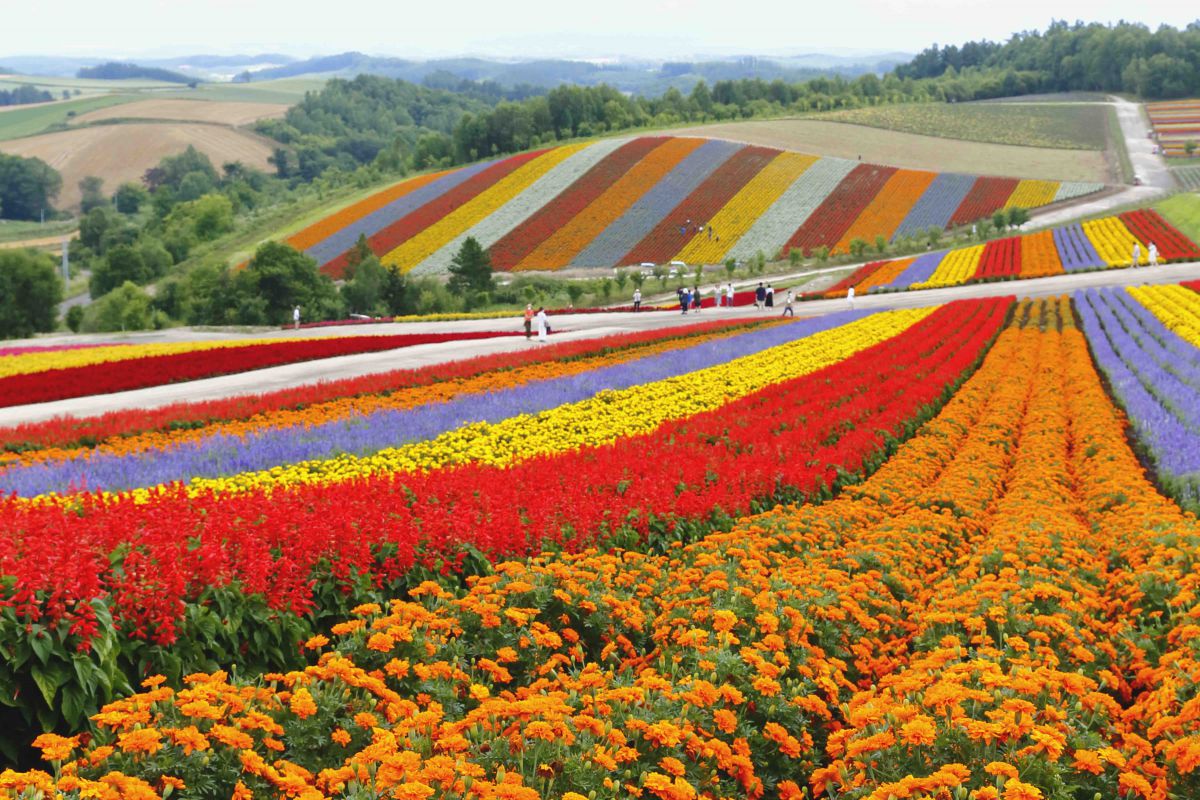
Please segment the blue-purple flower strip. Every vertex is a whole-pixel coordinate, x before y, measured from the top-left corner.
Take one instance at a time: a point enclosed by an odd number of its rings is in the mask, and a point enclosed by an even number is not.
[[[942,173],[935,178],[894,232],[893,240],[903,236],[922,232],[930,227],[947,228],[950,219],[976,181],[976,177],[952,173]]]
[[[1106,267],[1106,263],[1100,257],[1079,223],[1068,226],[1054,229],[1052,235],[1065,271],[1069,272]]]
[[[870,312],[856,311],[834,314],[740,334],[579,374],[521,385],[496,392],[462,396],[449,401],[400,410],[384,410],[316,425],[265,429],[245,436],[221,435],[131,454],[99,454],[14,468],[0,475],[0,492],[14,492],[21,496],[99,489],[116,491],[189,480],[196,477],[220,477],[308,460],[329,458],[345,453],[363,455],[412,442],[430,439],[461,426],[480,421],[495,422],[522,414],[532,414],[592,397],[601,391],[622,389],[686,374],[787,343],[868,316]]]
[[[872,290],[895,289],[906,289],[914,283],[926,281],[930,278],[943,259],[947,254],[945,250],[937,252],[922,254],[889,284],[877,287]]]
[[[612,267],[649,234],[660,223],[662,219],[684,200],[714,171],[744,146],[720,140],[710,140],[693,151],[614,221],[571,261],[573,266],[590,267]]]
[[[1084,290],[1075,294],[1076,305],[1096,361],[1107,377],[1113,392],[1132,423],[1137,440],[1153,464],[1162,485],[1182,503],[1193,505],[1200,501],[1200,431],[1195,422],[1200,416],[1200,392],[1164,367],[1152,354],[1174,351],[1180,344],[1189,350],[1188,361],[1200,360],[1200,352],[1161,325],[1151,333],[1139,325],[1139,319],[1122,303],[1111,298],[1113,291]]]

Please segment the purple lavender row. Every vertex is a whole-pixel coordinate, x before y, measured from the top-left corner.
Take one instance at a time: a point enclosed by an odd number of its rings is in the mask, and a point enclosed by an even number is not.
[[[475,422],[496,422],[522,414],[532,414],[592,397],[603,390],[618,390],[686,374],[752,354],[869,316],[870,312],[853,310],[740,334],[587,372],[400,410],[383,410],[315,425],[265,429],[243,436],[220,434],[205,439],[129,454],[98,454],[13,468],[0,475],[0,493],[14,492],[21,496],[101,489],[115,491],[190,480],[199,477],[219,477],[344,454],[365,455],[412,442],[431,439],[447,431]]]
[[[946,251],[922,254],[890,283],[882,286],[876,287],[873,291],[885,289],[906,289],[914,283],[928,280],[946,255]]]
[[[1062,264],[1065,271],[1069,272],[1106,267],[1106,263],[1100,257],[1079,224],[1054,229],[1052,235]]]
[[[1100,291],[1090,289],[1075,292],[1075,302],[1096,361],[1107,377],[1114,394],[1132,423],[1137,439],[1152,461],[1161,483],[1182,503],[1194,506],[1200,499],[1200,431],[1184,422],[1186,418],[1195,419],[1200,415],[1200,392],[1176,379],[1152,358],[1129,331],[1138,325],[1133,315],[1123,315],[1119,303],[1116,308],[1105,301]],[[1193,360],[1200,357],[1195,348],[1191,348]],[[1165,327],[1161,331],[1173,336]]]
[[[633,204],[628,210],[612,223],[572,260],[572,265],[586,267],[607,267],[616,265],[619,260],[642,241],[669,213],[692,193],[713,172],[744,146],[720,140],[710,140],[692,152]],[[693,225],[707,221],[692,220]],[[679,220],[681,226],[685,220]]]
[[[944,229],[949,227],[949,221],[975,182],[977,177],[950,173],[941,173],[932,182],[897,228],[893,235],[893,240],[906,235],[921,232],[933,226]]]
[[[1147,334],[1138,339],[1143,347],[1160,366],[1186,383],[1194,390],[1200,390],[1200,362],[1197,358],[1197,349],[1166,326],[1163,321],[1127,291],[1111,291],[1104,294],[1105,299],[1110,305],[1117,304],[1120,308],[1120,314],[1125,314],[1136,320],[1135,324]],[[1124,325],[1126,329],[1136,333],[1129,325]]]

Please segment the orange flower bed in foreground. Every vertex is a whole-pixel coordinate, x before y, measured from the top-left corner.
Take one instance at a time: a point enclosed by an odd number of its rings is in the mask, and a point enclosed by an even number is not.
[[[981,366],[944,408],[870,478],[825,504],[780,508],[688,545],[663,545],[648,552],[589,552],[506,563],[458,591],[427,581],[385,608],[370,603],[308,646],[320,660],[309,669],[247,683],[222,673],[190,676],[178,690],[151,679],[144,692],[104,708],[93,740],[44,736],[39,741],[50,771],[0,775],[5,797],[32,788],[49,795],[156,798],[192,785],[215,797],[564,798],[604,797],[685,800],[698,797],[1017,800],[1069,797],[1168,799],[1200,794],[1200,621],[1197,522],[1152,488],[1125,441],[1123,419],[1106,396],[1066,300],[1022,305]]]

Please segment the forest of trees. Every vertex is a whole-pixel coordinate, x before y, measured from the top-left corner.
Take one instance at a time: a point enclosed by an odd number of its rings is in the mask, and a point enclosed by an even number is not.
[[[151,80],[172,83],[190,84],[196,82],[194,78],[168,69],[142,66],[130,63],[110,62],[90,67],[81,68],[77,73],[77,77],[83,79],[114,80],[125,80],[130,79]]]
[[[38,89],[31,85],[25,84],[10,90],[0,90],[0,106],[32,104],[52,101],[54,97],[50,92]]]

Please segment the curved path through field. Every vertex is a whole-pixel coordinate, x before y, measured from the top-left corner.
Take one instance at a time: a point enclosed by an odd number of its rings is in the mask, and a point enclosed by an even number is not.
[[[502,337],[414,346],[391,351],[333,358],[184,383],[105,395],[0,409],[0,427],[66,415],[85,416],[123,409],[155,407],[173,403],[261,393],[283,388],[540,346],[519,336]],[[1087,287],[1166,283],[1200,279],[1200,262],[1131,270],[1121,269],[1026,280],[858,297],[856,308],[885,309],[927,306],[959,299],[1012,295],[1035,298],[1062,294]],[[709,309],[699,315],[684,316],[676,311],[564,315],[552,318],[553,341],[593,338],[611,334],[670,327],[717,318],[750,318],[766,316],[767,312],[747,307],[735,309]],[[405,333],[518,330],[522,325],[517,318],[421,323],[375,324],[295,331],[271,331],[271,337],[288,338],[317,335],[379,335]],[[62,337],[54,341],[130,341],[138,343],[264,336],[263,332],[196,331],[177,329],[118,336]],[[797,314],[811,316],[847,309],[849,301],[837,298],[796,304]],[[782,313],[777,306],[770,314]]]

